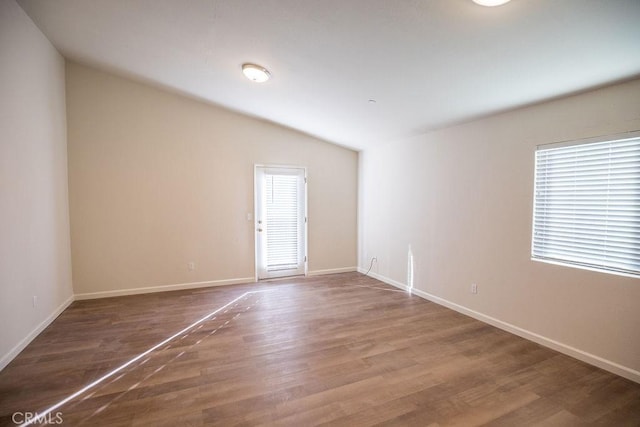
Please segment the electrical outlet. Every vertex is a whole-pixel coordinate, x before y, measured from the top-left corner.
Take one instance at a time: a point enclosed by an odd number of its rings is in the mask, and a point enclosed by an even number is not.
[[[188,270],[190,271],[194,271],[195,269],[195,262],[189,262],[188,265]]]
[[[478,289],[477,284],[473,283],[472,285],[471,283],[471,287],[470,291],[472,294],[476,294],[478,293]]]

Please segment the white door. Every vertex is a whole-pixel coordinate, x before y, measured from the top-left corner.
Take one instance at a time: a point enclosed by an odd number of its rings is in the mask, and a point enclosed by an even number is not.
[[[306,179],[305,168],[266,167],[256,166],[255,180],[256,220],[256,251],[257,273],[258,279],[263,279],[306,274]]]

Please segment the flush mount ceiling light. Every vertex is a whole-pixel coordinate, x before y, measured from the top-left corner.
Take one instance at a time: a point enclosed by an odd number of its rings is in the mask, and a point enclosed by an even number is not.
[[[248,63],[242,64],[242,69],[243,73],[249,80],[260,83],[265,82],[269,79],[271,75],[267,69],[261,66],[254,64]]]
[[[489,7],[498,6],[502,5],[510,1],[511,0],[471,0],[476,4]]]

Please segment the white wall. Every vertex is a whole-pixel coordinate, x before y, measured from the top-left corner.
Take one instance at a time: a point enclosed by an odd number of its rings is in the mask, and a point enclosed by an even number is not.
[[[0,326],[0,370],[71,301],[72,295],[67,180],[65,97],[65,67],[63,59],[17,4],[12,0],[0,0]],[[38,296],[36,307],[32,304],[32,296]]]
[[[415,262],[415,288],[423,295],[504,327],[522,328],[517,332],[640,382],[640,280],[530,261],[534,158],[536,145],[640,129],[640,79],[630,82],[506,113],[399,141],[362,153],[360,160],[359,267],[367,269],[372,255],[379,260],[372,270],[386,280],[404,284],[406,279],[408,245],[412,246]],[[469,291],[471,283],[477,283],[480,292],[474,296]]]
[[[247,213],[253,213],[253,177],[255,164],[297,165],[306,167],[308,178],[308,251],[310,272],[354,270],[357,264],[357,153],[294,131],[78,64],[67,63],[67,93],[70,201],[74,289],[81,298],[151,290],[169,286],[205,282],[225,283],[252,281],[254,276],[254,224],[247,220]],[[187,264],[192,261],[197,265],[195,271],[188,271]]]

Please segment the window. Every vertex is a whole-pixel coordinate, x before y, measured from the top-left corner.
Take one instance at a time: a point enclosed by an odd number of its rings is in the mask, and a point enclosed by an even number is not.
[[[634,133],[620,139],[560,146],[541,146],[536,150],[532,253],[532,259],[553,262],[602,271],[640,276],[640,135]]]
[[[274,271],[295,269],[299,268],[299,260],[300,246],[298,237],[300,225],[300,201],[299,192],[300,180],[298,175],[274,175],[266,174],[266,219],[264,228],[268,230],[267,237],[267,271]]]

